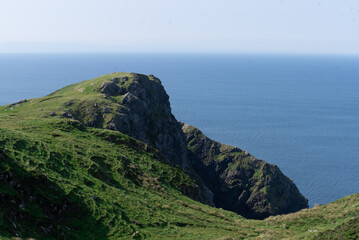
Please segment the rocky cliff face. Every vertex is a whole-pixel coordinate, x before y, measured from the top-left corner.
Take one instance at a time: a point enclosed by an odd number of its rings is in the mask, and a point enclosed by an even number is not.
[[[178,165],[184,169],[188,169],[187,150],[183,134],[180,126],[175,118],[172,114],[168,96],[163,87],[160,80],[152,75],[148,76],[131,72],[130,76],[119,78],[115,77],[108,81],[103,82],[99,85],[99,89],[107,103],[95,103],[91,104],[85,103],[81,105],[86,105],[85,110],[77,104],[68,111],[70,115],[90,126],[99,127],[119,131],[155,147],[165,154],[170,162]],[[87,115],[92,115],[91,119]],[[110,100],[111,104],[107,104]]]
[[[246,152],[234,147],[216,142],[206,137],[199,130],[188,125],[179,123],[172,114],[168,96],[159,79],[152,75],[132,74],[122,77],[113,77],[109,74],[109,79],[93,86],[93,91],[101,93],[101,101],[93,102],[86,100],[76,104],[69,103],[69,110],[65,113],[64,117],[72,117],[88,125],[118,131],[156,147],[165,155],[170,163],[177,164],[196,180],[203,192],[197,199],[224,209],[233,211],[250,218],[262,218],[273,215],[297,211],[308,206],[307,201],[299,192],[295,184],[280,171],[278,167],[257,159]]]
[[[218,207],[236,212],[248,218],[262,219],[271,215],[293,212],[308,207],[308,201],[302,196],[293,182],[281,172],[277,166],[269,164],[252,156],[247,152],[233,146],[225,145],[208,138],[198,129],[183,123],[182,128],[186,136],[190,157],[191,164],[194,169],[214,194],[213,203]]]

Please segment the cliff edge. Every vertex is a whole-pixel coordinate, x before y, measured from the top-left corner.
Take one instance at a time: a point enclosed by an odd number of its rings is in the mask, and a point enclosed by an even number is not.
[[[96,79],[83,82],[56,92],[50,95],[51,97],[66,96],[71,96],[71,100],[67,101],[61,108],[51,110],[53,115],[75,119],[90,127],[103,128],[118,131],[144,142],[160,150],[166,157],[169,163],[178,165],[194,179],[200,187],[201,193],[196,199],[211,205],[235,212],[249,218],[262,219],[269,216],[297,211],[308,206],[307,200],[301,195],[293,182],[281,172],[278,167],[257,159],[241,149],[216,142],[208,138],[200,130],[185,124],[179,123],[172,114],[168,96],[159,79],[152,75],[146,75],[134,73],[113,73]],[[64,112],[57,113],[59,109]]]
[[[235,212],[249,218],[261,219],[269,216],[297,211],[308,206],[307,201],[299,192],[294,183],[282,173],[278,167],[255,158],[243,150],[216,142],[206,137],[202,132],[195,128],[177,121],[171,112],[169,98],[160,80],[154,76],[135,73],[114,73],[68,86],[42,98],[14,104],[8,107],[11,112],[21,111],[21,117],[33,117],[45,119],[66,119],[78,121],[82,126],[118,131],[145,143],[157,149],[165,156],[164,160],[173,165],[177,165],[181,168],[195,181],[199,188],[198,194],[189,194],[192,198],[207,204]],[[24,105],[28,107],[18,107]]]
[[[248,218],[262,219],[272,215],[295,212],[308,207],[308,202],[300,192],[294,183],[289,178],[284,175],[276,165],[269,164],[262,160],[256,158],[247,152],[235,147],[219,143],[207,137],[198,129],[186,124],[182,124],[182,129],[185,134],[187,142],[191,164],[196,173],[198,173],[207,186],[213,193],[213,201],[215,206],[238,213]]]

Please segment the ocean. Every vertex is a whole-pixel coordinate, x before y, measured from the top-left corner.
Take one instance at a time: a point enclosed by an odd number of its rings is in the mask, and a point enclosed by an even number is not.
[[[0,106],[20,100],[44,96],[64,86],[113,72],[136,72],[155,75],[160,78],[170,98],[173,113],[178,120],[198,127],[208,136],[223,143],[237,146],[246,150],[256,157],[279,166],[282,171],[295,182],[303,195],[308,198],[311,207],[315,204],[325,204],[350,194],[359,192],[359,57],[351,56],[227,54],[97,54],[0,54]]]

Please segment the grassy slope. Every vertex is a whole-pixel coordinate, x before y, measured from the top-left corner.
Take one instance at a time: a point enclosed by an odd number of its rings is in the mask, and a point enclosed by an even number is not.
[[[115,108],[112,111],[116,111],[118,104],[114,104],[111,100],[105,98],[103,94],[101,94],[99,87],[104,81],[108,81],[115,77],[129,76],[129,80],[122,84],[124,87],[131,82],[131,77],[129,74],[119,73],[114,73],[91,80],[85,81],[68,86],[58,90],[45,97],[36,99],[31,99],[27,102],[20,105],[9,107],[0,107],[0,113],[8,113],[11,115],[23,118],[49,118],[49,112],[55,112],[58,116],[70,109],[76,108],[80,110],[86,110],[86,105],[92,105],[96,103],[99,109],[104,106]],[[121,100],[122,96],[112,98],[117,102]],[[85,113],[90,116],[91,116],[91,113]],[[111,115],[109,112],[108,117]]]
[[[353,229],[346,230],[345,225],[350,226],[359,214],[359,195],[353,195],[330,204],[292,214],[271,217],[263,221],[248,220],[228,211],[212,208],[194,201],[182,194],[180,189],[184,187],[193,188],[193,182],[179,169],[159,161],[156,152],[146,151],[146,145],[120,133],[107,130],[82,127],[77,121],[49,116],[49,112],[54,111],[59,115],[66,110],[67,102],[105,105],[111,103],[99,95],[98,87],[103,81],[127,75],[123,73],[116,73],[69,86],[43,98],[35,99],[13,107],[0,107],[0,150],[4,150],[0,162],[0,176],[12,173],[16,176],[16,184],[12,185],[0,180],[1,205],[0,216],[0,233],[5,239],[18,235],[24,237],[47,238],[40,226],[48,227],[48,221],[57,221],[58,229],[51,232],[54,239],[63,234],[72,239],[122,239],[136,238],[157,239],[224,239],[229,238],[304,239],[320,236],[335,236],[332,232],[344,234]],[[69,212],[63,213],[59,219],[54,218],[49,212],[51,202],[60,205],[66,202],[73,206]],[[30,189],[42,202],[33,202],[22,189]],[[22,214],[13,222],[14,212]]]

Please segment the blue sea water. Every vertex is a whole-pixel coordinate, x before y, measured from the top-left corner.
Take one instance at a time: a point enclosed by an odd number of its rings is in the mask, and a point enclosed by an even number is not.
[[[206,135],[218,141],[245,149],[257,157],[279,166],[283,172],[293,180],[308,199],[311,207],[316,203],[324,204],[359,191],[359,57],[347,56],[244,55],[197,54],[0,54],[0,106],[26,98],[40,97],[69,84],[117,71],[151,73],[160,78],[170,97],[173,112],[177,119],[200,128]]]

